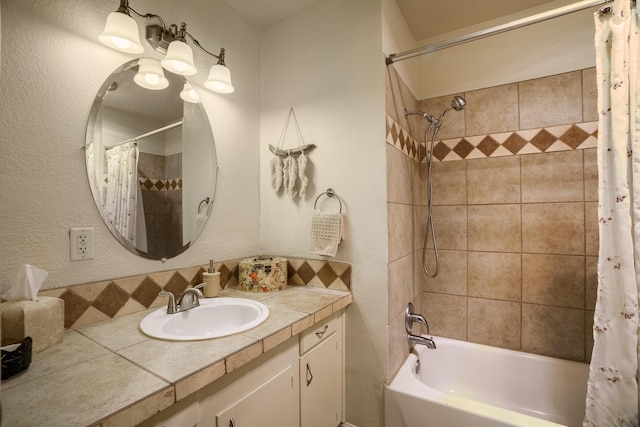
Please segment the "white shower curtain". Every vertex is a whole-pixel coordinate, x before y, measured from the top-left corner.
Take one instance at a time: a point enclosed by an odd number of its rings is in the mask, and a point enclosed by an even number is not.
[[[598,267],[598,289],[593,331],[594,343],[589,378],[584,426],[638,426],[639,402],[638,382],[639,350],[639,321],[638,300],[640,277],[640,125],[639,34],[638,15],[629,0],[615,0],[609,13],[596,13],[596,68],[598,91],[599,128],[598,135],[599,199],[599,227],[600,245]]]
[[[139,188],[137,173],[138,147],[136,142],[130,141],[107,149],[106,154],[107,180],[106,186],[105,211],[108,223],[127,241],[136,246],[136,211]]]

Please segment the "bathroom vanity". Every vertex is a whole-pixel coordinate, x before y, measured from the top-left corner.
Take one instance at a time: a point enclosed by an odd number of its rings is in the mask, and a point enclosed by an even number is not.
[[[351,293],[303,286],[290,286],[281,292],[253,294],[225,288],[222,296],[258,299],[270,309],[269,318],[258,327],[232,336],[202,341],[167,341],[151,338],[141,333],[138,324],[151,310],[131,314],[65,332],[65,341],[35,355],[30,369],[2,383],[3,425],[92,426],[193,426],[234,426],[267,425],[316,427],[340,424],[343,413],[343,312],[352,300]]]
[[[188,397],[182,404],[173,406],[142,423],[140,427],[183,427],[187,426],[212,427],[274,426],[327,427],[336,427],[342,421],[343,395],[343,309],[296,336],[292,337],[275,348]]]

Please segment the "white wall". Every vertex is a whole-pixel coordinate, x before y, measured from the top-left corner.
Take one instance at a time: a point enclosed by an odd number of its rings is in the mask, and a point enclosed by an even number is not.
[[[382,0],[382,20],[383,42],[383,53],[387,56],[393,53],[398,53],[407,51],[418,47],[417,43],[406,22],[395,0]],[[418,61],[414,60],[406,60],[395,63],[393,66],[414,96],[418,93],[418,84],[419,80],[418,69]]]
[[[593,12],[598,8],[593,8],[508,32],[395,63],[394,66],[418,100],[495,86],[587,68],[595,65]],[[406,25],[395,4],[395,0],[385,0],[384,52],[385,56],[471,33],[560,7],[573,2],[569,0],[558,0],[505,17],[412,43]]]
[[[110,49],[97,42],[97,35],[102,31],[107,14],[118,7],[117,0],[83,1],[77,0],[35,1],[3,0],[1,6],[2,45],[0,123],[0,286],[5,291],[23,263],[31,263],[49,272],[44,289],[206,263],[209,258],[234,258],[259,251],[259,151],[259,30],[222,0],[184,0],[180,2],[165,0],[136,0],[134,7],[141,12],[150,11],[161,15],[169,23],[187,22],[189,31],[206,47],[213,51],[225,46],[227,63],[232,70],[236,92],[229,95],[212,94],[201,87],[209,67],[216,60],[196,52],[196,65],[202,70],[195,78],[196,88],[203,99],[213,130],[220,169],[213,217],[192,249],[164,264],[138,257],[125,251],[105,227],[92,199],[86,175],[83,147],[88,116],[95,95],[106,77],[118,66],[133,57]],[[68,228],[79,226],[95,227],[95,260],[70,263]],[[148,47],[146,56],[160,57]]]
[[[309,236],[314,199],[331,186],[343,200],[347,224],[346,238],[341,244],[335,259],[353,263],[352,289],[355,303],[347,310],[346,372],[347,382],[347,420],[355,425],[371,427],[382,425],[382,393],[386,369],[387,244],[384,97],[384,58],[381,52],[381,8],[379,2],[367,0],[323,0],[263,29],[261,57],[261,122],[260,167],[262,248],[265,253],[314,258],[320,257],[309,252]],[[295,109],[304,141],[318,146],[307,155],[311,164],[308,175],[310,182],[306,197],[292,201],[281,193],[276,196],[270,186],[269,163],[273,156],[268,148],[269,143],[276,146],[291,106]],[[290,123],[285,149],[297,146],[294,125]],[[324,209],[330,208],[331,201],[325,200]]]

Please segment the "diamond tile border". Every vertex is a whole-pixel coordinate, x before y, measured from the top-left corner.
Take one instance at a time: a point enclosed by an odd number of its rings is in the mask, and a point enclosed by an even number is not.
[[[562,151],[591,148],[597,147],[598,121],[574,124],[493,134],[457,138],[437,141],[433,149],[434,161],[447,161],[499,157],[515,155]],[[398,149],[414,160],[422,163],[426,163],[426,149],[425,144],[417,141],[387,113],[387,131],[386,142]]]
[[[157,296],[163,290],[179,295],[188,287],[202,282],[202,273],[206,271],[208,265],[198,266],[143,275],[40,291],[39,295],[57,297],[63,299],[65,306],[65,329],[72,329],[116,317],[164,305],[167,299]],[[351,264],[343,262],[320,260],[311,260],[295,258],[288,258],[288,268],[289,284],[311,286],[344,291],[351,291]],[[221,288],[238,286],[238,259],[215,263],[216,270],[221,273]]]
[[[412,136],[409,131],[405,129],[390,116],[387,113],[386,128],[386,142],[399,150],[414,160],[420,162],[421,162],[426,158],[425,145],[419,142]]]
[[[140,177],[139,182],[142,191],[163,191],[182,190],[182,178],[170,179],[158,179],[144,178]]]

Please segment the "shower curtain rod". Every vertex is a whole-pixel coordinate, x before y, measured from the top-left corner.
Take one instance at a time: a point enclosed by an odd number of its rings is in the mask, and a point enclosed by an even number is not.
[[[176,122],[154,130],[148,132],[140,135],[136,137],[128,139],[112,146],[106,148],[107,150],[114,147],[133,141],[135,141],[155,135],[172,129],[177,127],[182,126],[183,122],[184,121],[180,120]]]
[[[396,62],[448,48],[490,36],[516,29],[562,16],[611,2],[613,0],[585,0],[561,7],[520,19],[511,22],[475,32],[403,52],[395,54],[390,54],[386,59],[386,64],[389,65]]]

